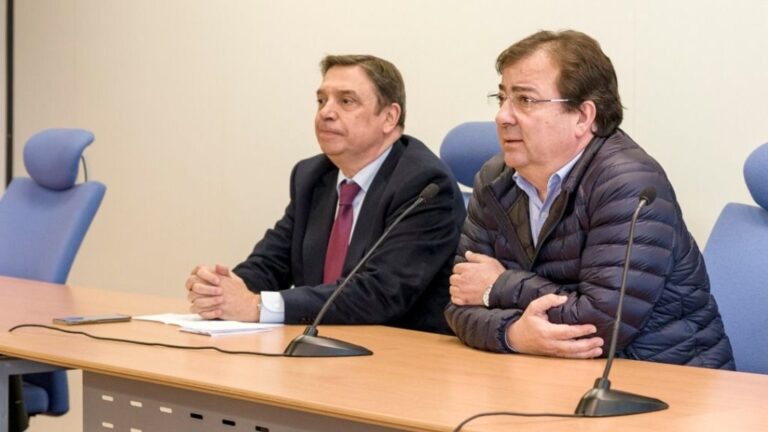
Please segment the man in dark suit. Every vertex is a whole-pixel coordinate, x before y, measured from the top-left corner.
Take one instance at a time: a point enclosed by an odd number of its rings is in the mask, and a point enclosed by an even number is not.
[[[291,175],[290,200],[284,215],[254,248],[249,257],[231,271],[223,265],[195,267],[186,283],[192,311],[209,318],[294,324],[311,322],[333,291],[385,230],[418,196],[427,185],[434,183],[440,189],[436,196],[419,206],[396,226],[332,305],[323,320],[330,324],[381,324],[417,330],[445,333],[449,332],[441,310],[449,302],[448,280],[465,212],[461,195],[447,168],[421,141],[403,134],[405,115],[405,92],[401,74],[390,62],[371,56],[327,56],[321,63],[323,82],[317,91],[316,136],[323,154],[298,162]]]

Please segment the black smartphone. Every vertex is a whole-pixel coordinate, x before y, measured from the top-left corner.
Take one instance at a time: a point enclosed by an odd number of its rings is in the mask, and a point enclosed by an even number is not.
[[[81,316],[74,316],[54,318],[52,323],[62,325],[74,325],[89,324],[108,323],[125,322],[131,320],[131,316],[120,314],[105,314],[103,315]]]

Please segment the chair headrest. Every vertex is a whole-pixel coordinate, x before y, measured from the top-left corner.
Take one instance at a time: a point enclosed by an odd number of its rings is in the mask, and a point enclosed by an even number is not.
[[[475,175],[486,161],[501,151],[495,123],[487,121],[485,122],[468,122],[460,124],[448,132],[441,145],[440,152],[441,159],[448,165],[457,181],[465,186],[472,187]]]
[[[79,159],[85,148],[94,140],[94,136],[91,132],[81,129],[47,129],[32,136],[27,142],[24,148],[24,161],[27,172],[34,181],[45,188],[56,190],[63,190],[71,188],[77,179]]]
[[[760,146],[749,155],[744,165],[744,178],[751,195],[757,204],[768,211],[768,143]]]

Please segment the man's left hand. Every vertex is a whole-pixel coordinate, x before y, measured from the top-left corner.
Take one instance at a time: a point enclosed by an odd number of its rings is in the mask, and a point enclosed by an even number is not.
[[[550,322],[547,311],[551,308],[560,306],[566,302],[569,297],[552,294],[547,294],[532,301],[524,311],[521,317],[508,328],[506,335],[508,343],[516,352],[530,354],[569,358],[580,358],[587,359],[601,356],[604,340],[595,334],[597,330],[593,324],[555,324]]]

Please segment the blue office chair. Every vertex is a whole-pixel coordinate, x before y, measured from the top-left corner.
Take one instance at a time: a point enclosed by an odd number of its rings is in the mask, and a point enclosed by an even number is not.
[[[744,204],[730,203],[723,209],[711,233],[704,252],[712,290],[717,300],[727,333],[731,341],[738,371],[768,373],[768,313],[768,207],[768,142],[752,152],[744,165],[744,177],[749,190],[758,207]]]
[[[467,122],[459,125],[448,132],[440,147],[440,157],[450,169],[459,184],[472,189],[475,176],[485,162],[500,151],[499,141],[494,122]],[[467,205],[472,194],[465,191],[463,193],[465,205]]]
[[[75,184],[77,178],[79,161],[84,150],[94,139],[93,133],[78,129],[49,129],[41,132],[31,137],[24,147],[24,160],[27,171],[31,178],[14,178],[0,199],[0,275],[58,283],[65,283],[75,256],[104,196],[106,187],[99,182],[91,181]],[[61,415],[69,410],[68,391],[65,371],[24,375],[24,402],[28,415],[41,414]]]

